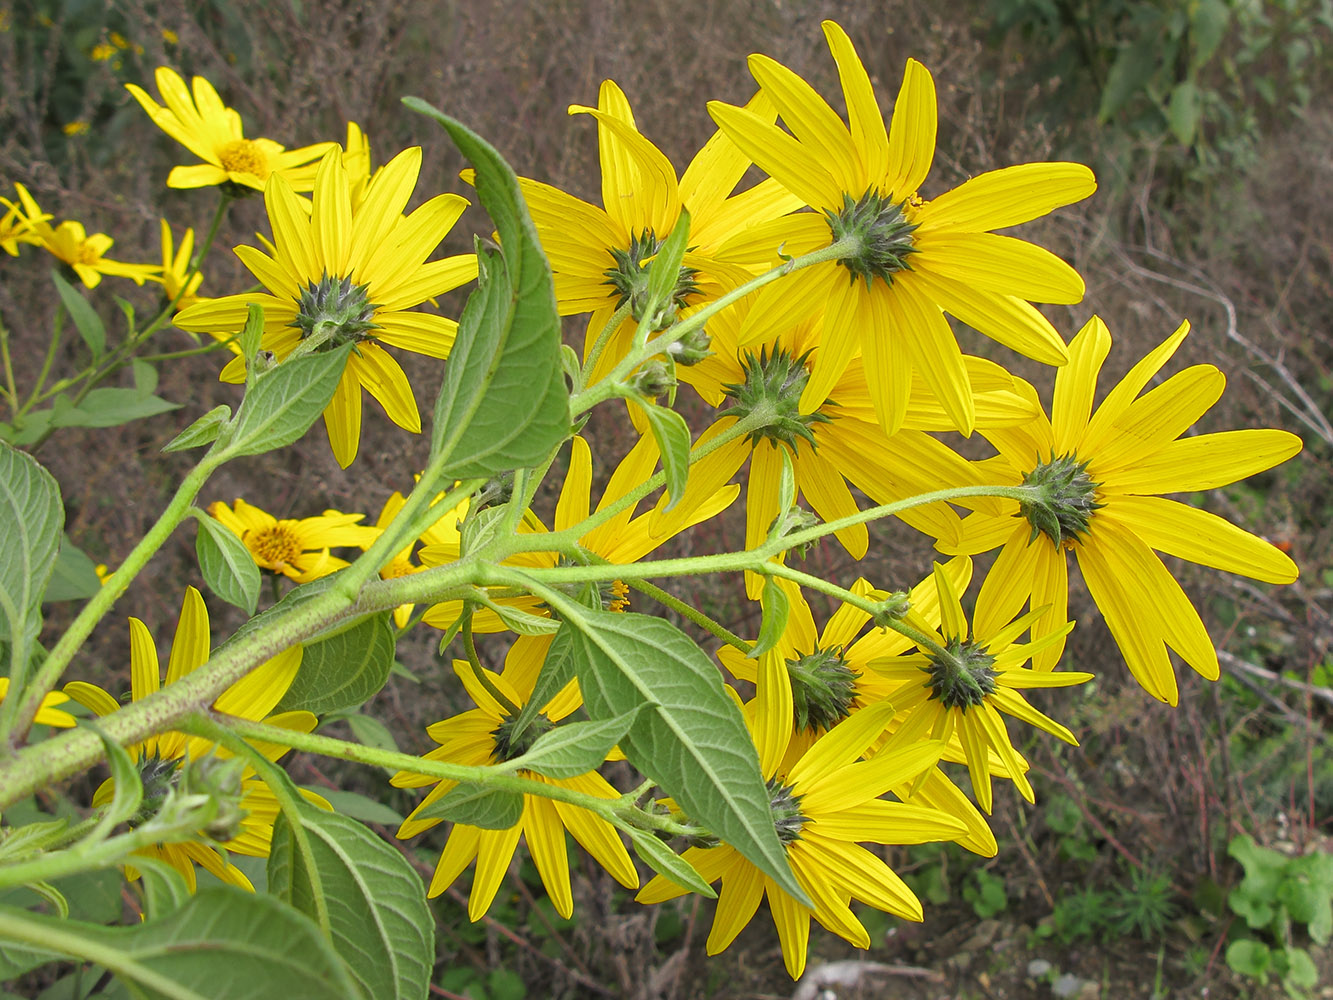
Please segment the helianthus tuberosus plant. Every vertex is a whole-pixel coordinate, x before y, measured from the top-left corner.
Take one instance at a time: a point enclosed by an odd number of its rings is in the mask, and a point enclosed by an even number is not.
[[[41,420],[44,387],[5,393],[12,412],[0,450],[0,507],[11,532],[0,567],[0,634],[10,673],[0,694],[0,809],[108,762],[112,771],[75,821],[44,819],[0,830],[0,888],[31,887],[41,906],[0,905],[0,968],[8,978],[53,960],[94,963],[148,996],[425,997],[434,966],[432,903],[472,869],[467,916],[485,916],[522,844],[561,916],[575,908],[566,835],[645,905],[690,892],[719,897],[706,949],[722,951],[767,901],[790,975],[805,969],[811,919],[860,948],[870,944],[852,901],[920,921],[923,904],[871,846],[951,841],[986,857],[997,849],[985,816],[1010,782],[1030,802],[1038,793],[1008,719],[1077,743],[1041,706],[1047,691],[1091,679],[1061,658],[1068,622],[1066,551],[1072,551],[1132,675],[1160,700],[1177,700],[1168,647],[1209,678],[1218,660],[1201,618],[1154,551],[1277,584],[1296,579],[1292,559],[1222,518],[1159,496],[1227,483],[1290,458],[1301,442],[1276,429],[1182,436],[1223,390],[1217,370],[1196,365],[1148,389],[1185,334],[1178,330],[1093,407],[1112,334],[1095,318],[1068,343],[1031,302],[1077,303],[1083,279],[1050,251],[996,232],[1092,194],[1092,173],[1077,163],[1024,164],[982,174],[931,201],[921,196],[937,133],[933,78],[912,60],[887,124],[850,38],[826,21],[848,119],[792,72],[765,56],[750,60],[760,92],[743,107],[709,105],[719,129],[681,175],[637,128],[626,96],[608,80],[594,106],[572,108],[600,144],[603,208],[515,174],[483,139],[420,100],[404,103],[442,125],[473,166],[467,178],[496,231],[474,254],[435,256],[468,201],[440,192],[409,213],[423,154],[403,149],[374,171],[363,132],[289,152],[269,140],[249,140],[209,83],[158,71],[164,106],[130,88],[157,124],[206,162],[171,171],[173,187],[222,186],[222,209],[246,189],[262,190],[268,230],[235,251],[260,288],[201,298],[199,268],[218,226],[199,245],[162,222],[162,265],[111,268],[98,247],[70,265],[163,284],[164,314],[149,329],[208,334],[236,398],[185,426],[167,450],[204,449],[157,522],[114,571],[87,586],[84,607],[64,634],[39,643],[47,577],[62,557],[63,510],[56,482],[22,446],[41,444],[117,364],[147,382],[139,329]],[[378,518],[311,507],[272,514],[273,498],[222,498],[208,478],[229,460],[303,444],[320,416],[339,465],[356,465],[364,388],[400,429],[429,434],[429,460],[386,490]],[[207,589],[253,617],[215,647],[203,595],[188,587],[164,681],[149,628],[132,616],[129,661],[89,677],[79,649],[116,603],[134,612],[137,575],[188,518]],[[396,645],[418,635],[445,652],[474,707],[433,712],[420,757],[317,732],[317,721],[364,704],[389,681]],[[397,832],[440,853],[425,883],[396,848],[294,783],[277,761],[292,750],[386,768],[397,788],[426,790]],[[831,536],[856,560],[868,555],[870,522],[887,518],[953,557],[909,580],[828,580],[799,567],[807,548]],[[113,930],[67,918],[57,879],[117,865],[135,880],[129,894],[144,919]],[[1053,404],[998,362],[966,354],[945,314],[1055,369]],[[20,187],[0,230],[9,253],[51,243],[49,219]],[[697,604],[682,586],[701,574],[730,574],[757,630]],[[626,406],[640,435],[618,462],[599,451],[599,418],[623,422]],[[58,277],[61,299],[90,346],[106,334],[88,300]],[[699,527],[724,517],[744,522],[744,548],[709,552]],[[443,386],[423,421],[410,376],[442,363]],[[673,406],[683,382],[714,414],[695,428]],[[460,317],[440,315],[433,298],[477,279]],[[580,351],[561,345],[561,315],[591,314]],[[977,432],[994,453],[969,461],[946,434]],[[997,548],[999,560],[974,587],[971,555]],[[807,600],[816,593],[837,607],[823,622]],[[752,165],[770,176],[737,191]]]

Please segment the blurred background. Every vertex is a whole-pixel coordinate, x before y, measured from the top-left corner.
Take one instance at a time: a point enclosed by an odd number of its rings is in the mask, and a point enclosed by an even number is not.
[[[414,93],[472,126],[526,175],[600,202],[595,123],[565,114],[570,103],[595,104],[600,81],[615,78],[631,100],[639,127],[681,170],[713,131],[705,102],[743,103],[754,90],[744,58],[763,51],[797,71],[841,110],[835,72],[818,23],[833,16],[850,32],[887,112],[909,55],[931,69],[939,91],[939,146],[925,198],[989,169],[1032,160],[1079,159],[1096,169],[1098,194],[1019,231],[1074,263],[1089,285],[1082,304],[1045,308],[1066,338],[1096,312],[1116,337],[1103,388],[1188,317],[1194,328],[1173,365],[1212,363],[1228,374],[1228,392],[1199,428],[1284,427],[1304,437],[1305,452],[1274,471],[1191,500],[1271,539],[1302,566],[1301,581],[1285,589],[1173,564],[1222,654],[1223,680],[1210,685],[1182,667],[1180,708],[1160,706],[1133,684],[1085,594],[1070,598],[1079,620],[1063,665],[1097,673],[1097,682],[1041,702],[1081,738],[1081,750],[1036,737],[1020,746],[1032,764],[1036,807],[1002,789],[993,819],[1001,854],[990,861],[937,845],[888,852],[927,906],[924,926],[865,911],[875,948],[865,956],[815,928],[809,965],[864,958],[836,995],[926,998],[1333,996],[1317,920],[1333,894],[1333,763],[1325,734],[1333,716],[1333,495],[1330,474],[1333,325],[1333,1],[1318,0],[980,0],[858,3],[518,0],[502,2],[112,2],[0,2],[0,195],[22,182],[46,211],[114,238],[113,259],[160,263],[159,221],[205,229],[217,192],[167,190],[169,168],[195,159],[154,127],[123,84],[152,85],[157,65],[207,77],[244,119],[246,132],[293,146],[344,138],[349,119],[367,131],[375,165],[418,143],[426,158],[414,205],[441,191],[469,192],[456,176],[464,164],[437,127],[398,104]],[[466,921],[465,878],[434,904],[440,927],[435,995],[497,1000],[542,997],[742,998],[791,995],[772,926],[762,912],[725,955],[704,959],[712,903],[691,899],[646,910],[592,865],[577,866],[574,919],[559,919],[524,862],[481,924]],[[217,355],[163,364],[157,394],[183,406],[177,414],[103,430],[61,429],[37,453],[61,483],[72,540],[113,567],[154,520],[190,459],[158,452],[180,427],[237,392],[216,382]],[[408,490],[427,443],[399,432],[370,403],[357,463],[341,472],[316,428],[303,447],[231,464],[208,485],[200,504],[241,496],[281,517],[306,517],[329,507],[375,516],[390,490]],[[467,707],[428,629],[399,645],[405,673],[333,732],[418,753],[431,747],[423,727]],[[74,674],[117,690],[128,686],[126,614],[143,618],[165,643],[187,582],[201,586],[189,531],[166,546],[76,661]],[[31,246],[18,258],[0,257],[0,308],[20,385],[40,368],[55,310],[47,257]],[[881,522],[862,564],[830,545],[811,556],[815,570],[845,581],[863,574],[884,588],[908,587],[930,570],[928,540]],[[367,770],[297,756],[290,769],[303,784],[352,792],[345,807],[390,835],[413,800]],[[239,292],[252,281],[227,250],[267,230],[261,198],[235,205],[203,270],[202,296]],[[1252,870],[1299,862],[1314,911],[1287,900],[1288,928],[1263,919]],[[758,627],[735,580],[712,580],[690,597],[744,634]],[[90,297],[115,330],[114,294],[149,316],[161,289],[109,277]],[[988,354],[1031,379],[1048,399],[1051,374],[962,329],[965,351]],[[589,427],[605,455],[623,453],[631,432],[608,407]],[[473,208],[440,251],[465,253],[488,221]],[[402,848],[428,873],[444,840],[440,827]],[[408,367],[424,411],[441,379],[438,363]],[[1317,978],[1279,975],[1287,945],[1308,949]],[[744,528],[722,523],[681,546],[739,545]],[[192,348],[188,335],[167,329],[152,344],[158,352]],[[55,366],[80,367],[82,344],[66,336]],[[1257,861],[1232,844],[1243,833],[1277,853]],[[27,985],[51,1000],[75,995],[65,980]],[[218,638],[240,613],[210,598]],[[462,297],[440,303],[456,316]]]

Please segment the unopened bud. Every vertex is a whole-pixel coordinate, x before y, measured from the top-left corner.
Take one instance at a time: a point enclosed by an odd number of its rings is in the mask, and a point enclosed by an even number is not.
[[[687,333],[679,340],[669,346],[667,352],[679,364],[687,366],[695,365],[712,355],[711,346],[711,338],[703,328],[698,328]]]

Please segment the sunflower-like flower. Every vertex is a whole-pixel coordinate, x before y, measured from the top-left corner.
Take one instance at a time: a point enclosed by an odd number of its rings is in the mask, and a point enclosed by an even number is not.
[[[1036,245],[990,232],[1031,220],[1091,195],[1096,185],[1087,167],[1071,163],[1026,164],[985,173],[929,202],[918,195],[933,160],[938,122],[933,78],[921,64],[910,59],[887,132],[869,78],[844,30],[830,20],[823,28],[838,69],[849,120],[846,124],[804,80],[767,56],[751,55],[750,70],[792,134],[743,109],[712,101],[708,109],[722,130],[761,168],[821,214],[798,214],[768,229],[791,256],[846,238],[860,239],[861,250],[851,257],[806,268],[760,292],[741,337],[745,343],[770,341],[774,326],[823,309],[827,318],[821,354],[805,390],[802,409],[810,411],[830,395],[839,376],[858,349],[864,354],[870,392],[879,421],[891,434],[903,426],[914,372],[930,386],[959,430],[969,434],[975,424],[974,404],[964,362],[944,312],[1029,357],[1051,364],[1064,364],[1068,354],[1057,332],[1029,302],[1073,303],[1083,298],[1084,282],[1070,266]]]
[[[897,729],[887,748],[922,739],[950,739],[956,733],[962,744],[976,800],[987,813],[992,811],[991,756],[997,756],[1025,799],[1034,802],[1034,792],[1025,775],[1026,765],[1011,743],[1000,710],[1076,746],[1078,742],[1068,729],[1031,706],[1018,691],[1024,689],[1074,686],[1092,679],[1090,673],[1041,671],[1024,666],[1036,651],[1062,638],[1074,627],[1072,622],[1063,623],[1058,630],[1024,644],[1017,641],[1046,610],[1041,608],[989,632],[970,630],[953,581],[941,565],[935,564],[934,575],[941,625],[929,635],[939,648],[868,660],[868,668],[898,686],[886,695],[897,710]],[[977,618],[985,608],[978,602]]]
[[[754,738],[763,758],[771,745],[785,744],[784,768],[793,765],[825,733],[855,713],[885,700],[899,685],[885,680],[867,666],[872,657],[882,655],[882,640],[901,638],[898,633],[877,630],[861,635],[871,616],[854,605],[842,603],[820,631],[799,586],[780,578],[776,582],[787,594],[789,605],[787,623],[774,648],[754,660],[733,647],[722,647],[717,656],[735,678],[755,683],[755,697],[744,707],[749,719],[764,718],[764,727],[754,729]],[[889,789],[900,799],[942,810],[964,821],[969,833],[955,839],[960,846],[984,857],[994,857],[999,847],[986,820],[958,786],[938,768],[931,767],[913,781],[905,781]],[[928,577],[908,593],[912,621],[929,630],[939,627],[940,615],[934,580]],[[958,556],[945,567],[953,580],[964,587],[971,574],[971,560]],[[893,596],[858,578],[851,587],[852,592],[871,601],[884,601]],[[886,730],[871,741],[866,755],[871,755],[889,740],[895,722],[889,717]],[[941,759],[960,762],[966,759],[956,739],[945,745]],[[1004,761],[992,760],[994,769],[1007,776]]]
[[[17,256],[19,244],[41,245],[41,241],[35,233],[34,228],[38,223],[48,221],[51,216],[38,210],[22,184],[15,184],[21,203],[26,196],[35,211],[35,217],[22,205],[0,196],[0,206],[5,209],[4,215],[0,217],[0,248],[11,256]]]
[[[364,514],[346,514],[330,510],[320,515],[301,519],[280,519],[238,498],[231,507],[220,501],[210,504],[208,512],[241,539],[259,567],[287,577],[298,583],[305,583],[330,574],[348,565],[347,561],[332,555],[329,549],[340,547],[368,547],[378,537],[381,529],[359,524]]]
[[[622,304],[630,304],[631,316],[614,332],[589,375],[594,382],[623,358],[642,315],[640,304],[646,290],[647,266],[676,225],[683,209],[690,213],[690,232],[677,286],[658,324],[663,328],[678,316],[753,277],[754,271],[736,261],[734,243],[745,229],[798,208],[801,201],[770,180],[733,196],[751,161],[724,135],[715,133],[679,178],[667,157],[637,130],[628,99],[612,80],[601,84],[597,108],[571,105],[569,114],[588,114],[597,119],[604,209],[596,207],[541,182],[520,178],[522,190],[552,268],[558,309],[564,315],[591,312],[585,348],[585,359],[603,328]],[[773,108],[760,96],[749,106],[752,112],[773,122]]]
[[[517,825],[500,831],[454,823],[427,892],[432,897],[442,894],[475,859],[477,864],[468,904],[469,919],[476,922],[486,913],[508,868],[520,836],[524,839],[555,910],[566,919],[572,914],[573,902],[565,840],[566,831],[621,884],[633,890],[640,884],[637,871],[613,825],[582,807],[536,795],[525,795],[522,815]],[[454,669],[478,707],[429,727],[427,733],[440,745],[425,755],[425,759],[472,765],[501,763],[524,754],[536,738],[582,705],[576,681],[572,681],[543,707],[535,723],[515,740],[510,709],[521,709],[531,695],[553,637],[519,637],[507,654],[503,674],[484,671],[489,682],[511,704],[503,706],[478,679],[466,661],[454,661]],[[435,785],[399,829],[399,838],[410,838],[442,821],[437,818],[415,818],[456,786],[456,781],[439,781],[404,770],[391,779],[396,787]],[[605,799],[619,798],[619,792],[594,770],[578,777],[555,779],[520,771],[524,776]]]
[[[934,740],[858,760],[886,726],[894,711],[884,702],[855,713],[829,731],[788,767],[785,740],[760,743],[759,733],[771,725],[790,734],[790,707],[772,718],[764,705],[747,720],[760,752],[761,770],[768,784],[773,822],[797,881],[814,904],[813,910],[794,899],[730,845],[688,848],[681,856],[708,882],[723,880],[706,950],[711,956],[724,950],[755,914],[766,894],[780,940],[786,967],[793,980],[800,977],[806,961],[810,917],[859,948],[870,948],[870,936],[848,905],[853,899],[912,921],[924,917],[919,900],[891,868],[859,843],[912,844],[960,838],[966,834],[964,822],[935,808],[880,799],[893,787],[908,784],[937,762],[944,745]],[[687,891],[659,874],[635,898],[651,904],[676,897]]]
[[[263,348],[282,360],[307,338],[318,335],[324,345],[356,345],[323,417],[334,455],[344,468],[354,460],[360,443],[362,386],[374,396],[397,425],[417,434],[422,429],[416,400],[406,374],[381,344],[440,359],[447,358],[458,326],[454,320],[414,310],[420,304],[477,277],[475,254],[426,260],[459,217],[468,201],[452,193],[434,196],[408,216],[401,215],[416,185],[421,163],[420,147],[406,149],[376,173],[359,208],[353,208],[348,174],[336,145],[320,163],[311,205],[307,207],[281,173],[270,176],[264,198],[274,237],[268,253],[245,245],[235,252],[268,291],[227,296],[199,303],[175,316],[179,327],[230,339],[245,323],[250,303],[264,307]],[[243,382],[245,359],[237,357],[222,370],[222,381]]]
[[[171,227],[165,219],[161,219],[161,242],[163,263],[161,273],[154,279],[162,283],[164,296],[168,303],[175,303],[176,309],[184,309],[204,299],[197,294],[203,280],[203,273],[196,268],[192,271],[192,259],[194,247],[194,230],[187,228],[179,246],[175,246]]]
[[[468,510],[469,504],[466,498],[459,505],[446,513],[416,539],[410,540],[406,546],[397,552],[379,572],[380,579],[395,579],[418,572],[427,567],[413,559],[413,552],[418,542],[425,546],[458,548],[459,538],[458,525]],[[375,536],[368,536],[360,544],[363,549],[369,548],[375,539],[397,516],[405,504],[405,497],[395,490],[385,502],[374,526]],[[396,626],[401,629],[406,626],[414,609],[413,603],[395,607],[393,615]]]
[[[45,694],[34,718],[34,722],[56,728],[68,728],[76,725],[76,720],[71,714],[57,707],[62,704],[67,703],[70,699],[67,694],[53,691]],[[0,704],[4,701],[10,685],[10,679],[4,676],[0,681]]]
[[[125,86],[159,128],[205,162],[200,164],[174,166],[166,183],[172,188],[196,188],[230,183],[248,189],[263,190],[270,176],[282,175],[296,191],[310,191],[314,185],[315,162],[335,143],[323,142],[290,151],[269,138],[245,139],[240,113],[226,106],[209,80],[195,75],[188,90],[182,77],[168,67],[158,67],[154,77],[165,107],[156,103],[143,89],[133,83]]]
[[[864,366],[859,358],[849,363],[832,388],[830,397],[809,408],[802,400],[812,365],[818,365],[822,324],[818,316],[781,328],[772,344],[741,347],[738,333],[748,309],[744,303],[709,322],[713,354],[695,366],[677,369],[682,381],[690,382],[711,405],[730,404],[700,436],[701,444],[762,406],[779,415],[770,425],[720,447],[691,467],[689,485],[681,504],[688,511],[697,498],[711,496],[749,460],[746,512],[746,548],[761,544],[778,513],[779,483],[783,466],[781,449],[790,455],[798,493],[825,522],[855,514],[859,508],[847,484],[853,484],[879,505],[950,486],[978,485],[986,481],[978,469],[927,432],[950,429],[950,418],[919,376],[913,379],[911,401],[902,430],[887,436],[876,420]],[[989,426],[1016,425],[1034,417],[1038,408],[1016,390],[1014,378],[993,362],[967,356],[964,360],[979,420]],[[900,519],[935,538],[950,537],[958,531],[958,519],[952,508],[942,502],[903,510]],[[838,530],[837,538],[854,558],[864,558],[869,544],[865,524]],[[752,573],[746,580],[751,597],[757,597],[761,579]]]
[[[1189,332],[1185,323],[1132,368],[1093,413],[1097,377],[1113,341],[1104,323],[1094,316],[1070,342],[1071,363],[1057,373],[1050,419],[1043,414],[1025,426],[982,432],[1001,454],[986,465],[1003,484],[1044,486],[1049,500],[1039,505],[1002,501],[998,513],[978,511],[964,519],[958,543],[939,542],[942,552],[973,554],[1002,547],[979,596],[976,628],[987,635],[1015,616],[1026,602],[1048,610],[1032,628],[1033,639],[1059,633],[1066,617],[1068,583],[1067,552],[1072,550],[1090,592],[1136,680],[1156,698],[1175,706],[1179,694],[1167,647],[1172,648],[1204,678],[1219,677],[1217,653],[1191,601],[1153,550],[1206,566],[1271,583],[1293,583],[1299,572],[1291,558],[1269,543],[1214,514],[1155,494],[1211,490],[1273,467],[1301,451],[1300,438],[1278,429],[1245,429],[1181,437],[1221,396],[1226,377],[1212,365],[1193,365],[1140,396]],[[1052,669],[1064,648],[1059,638],[1033,658],[1037,669]]]
[[[229,829],[200,831],[196,840],[147,846],[137,854],[165,861],[180,872],[193,892],[196,882],[195,864],[219,879],[253,891],[253,887],[244,873],[227,859],[227,852],[254,857],[268,857],[278,804],[270,787],[247,766],[240,771],[238,812],[234,812],[220,825]],[[131,697],[136,703],[189,674],[208,660],[212,646],[207,609],[198,591],[189,586],[186,591],[172,645],[166,674],[163,682],[156,646],[146,624],[130,617]],[[303,710],[269,715],[289,688],[302,660],[300,646],[283,651],[228,688],[211,706],[218,712],[299,732],[310,732],[318,721],[314,715]],[[169,730],[126,748],[139,768],[144,784],[144,805],[140,816],[130,821],[131,827],[149,819],[186,774],[187,764],[197,764],[211,754],[222,761],[232,757],[229,751],[205,739]],[[102,688],[76,680],[64,686],[64,693],[102,717],[120,709],[120,703]],[[93,805],[110,803],[114,793],[114,779],[107,779],[94,795]],[[256,746],[265,757],[277,761],[289,748],[265,742]],[[328,809],[328,803],[316,794],[303,792],[308,799]]]
[[[11,231],[18,233],[14,239],[39,245],[70,268],[86,287],[95,288],[104,274],[129,278],[139,285],[158,276],[160,268],[155,265],[132,264],[111,259],[103,256],[115,244],[112,238],[102,233],[88,234],[81,222],[66,220],[53,227],[49,220],[53,217],[43,212],[23,185],[15,184],[19,200],[17,207],[10,203],[18,221],[11,223]]]

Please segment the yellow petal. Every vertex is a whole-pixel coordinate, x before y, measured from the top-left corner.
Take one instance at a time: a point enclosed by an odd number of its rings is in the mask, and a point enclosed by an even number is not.
[[[739,861],[729,872],[724,875],[713,922],[706,944],[706,954],[715,955],[725,950],[754,915],[763,897],[764,877],[760,871],[751,864]]]
[[[156,692],[160,686],[160,669],[157,651],[152,636],[147,627],[141,620],[131,617],[129,621],[130,627],[131,683],[133,701],[139,701]]]
[[[932,164],[937,134],[937,100],[932,76],[924,66],[914,59],[908,59],[903,80],[895,105],[888,140],[887,177],[894,195],[900,199],[913,195],[924,181]]]
[[[186,590],[172,645],[165,683],[170,684],[201,666],[209,658],[211,646],[208,612],[199,591],[190,585]]]
[[[1096,182],[1090,169],[1078,163],[1051,162],[1016,165],[981,174],[928,203],[920,212],[921,224],[970,231],[986,231],[1005,228],[1043,216],[1057,208],[1086,198],[1096,190]]]
[[[809,84],[783,65],[764,55],[754,54],[749,57],[748,64],[754,78],[776,106],[783,121],[804,149],[817,150],[825,169],[842,191],[858,196],[867,185],[868,178],[863,174],[847,128],[824,100]]]
[[[1296,435],[1278,429],[1243,429],[1216,433],[1196,435],[1170,442],[1153,454],[1142,458],[1131,467],[1117,470],[1114,480],[1115,491],[1131,493],[1167,493],[1204,491],[1232,483],[1285,461],[1302,450],[1302,440]]]
[[[859,156],[863,176],[872,181],[888,174],[889,140],[870,79],[845,31],[834,21],[824,20],[822,27],[831,52],[837,64],[840,82],[846,103],[852,141]]]
[[[1082,445],[1092,454],[1097,454],[1104,438],[1142,390],[1170,358],[1188,333],[1190,324],[1186,320],[1173,333],[1130,369],[1123,379],[1109,392],[1089,422]]]
[[[1072,267],[1047,250],[1022,240],[989,233],[920,230],[913,238],[920,255],[909,260],[915,269],[921,269],[977,287],[1031,301],[1069,304],[1081,301],[1085,292],[1085,282]]]
[[[839,211],[843,206],[843,189],[814,153],[799,141],[753,113],[718,101],[708,102],[708,112],[719,127],[757,166],[815,209]]]
[[[1051,413],[1051,422],[1055,437],[1055,450],[1058,455],[1070,454],[1078,446],[1092,410],[1098,375],[1111,346],[1110,334],[1100,317],[1093,316],[1069,344],[1069,363],[1056,373]]]

